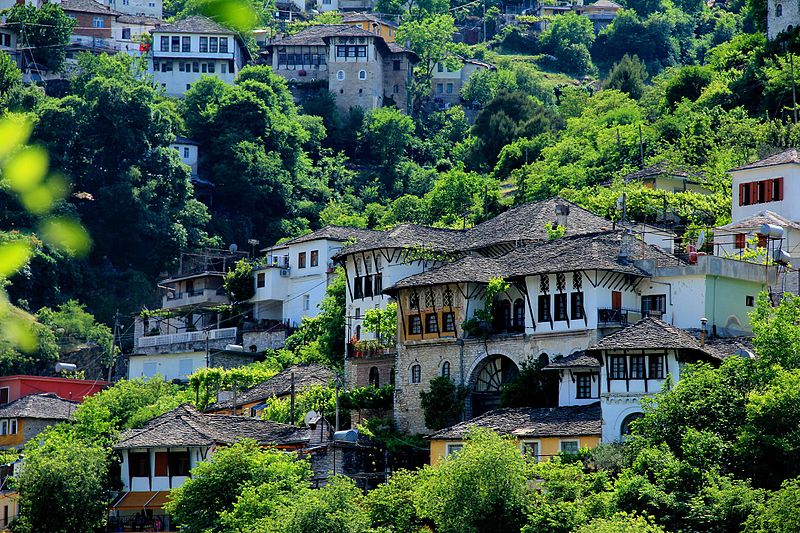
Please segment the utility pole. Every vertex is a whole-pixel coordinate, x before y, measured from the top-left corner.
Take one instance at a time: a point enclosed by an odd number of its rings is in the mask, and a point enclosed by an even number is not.
[[[643,137],[642,133],[642,129],[641,122],[638,127],[639,133],[639,144],[640,152],[641,168],[644,168],[645,165],[644,162]]]
[[[487,34],[486,13],[486,0],[484,0],[483,3],[483,42],[486,42],[487,38]]]
[[[291,393],[290,404],[290,422],[293,426],[295,423],[295,375],[292,371],[290,375],[291,377],[291,385],[290,389]]]
[[[790,62],[791,73],[792,83],[792,92],[793,114],[793,122],[796,126],[798,119],[797,107],[796,94],[796,86],[794,68],[793,58],[793,54],[791,53],[789,54]]]
[[[116,349],[118,344],[119,326],[119,313],[118,308],[115,313],[114,321],[114,325],[111,349],[111,358],[108,369],[108,377],[107,381],[111,382],[112,374],[112,370],[114,366],[116,359]]]

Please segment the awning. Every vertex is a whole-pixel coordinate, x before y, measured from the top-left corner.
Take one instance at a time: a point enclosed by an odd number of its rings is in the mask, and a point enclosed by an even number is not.
[[[169,495],[168,491],[139,491],[135,492],[127,492],[122,494],[115,502],[110,505],[110,509],[119,510],[123,510],[162,509],[168,499]]]

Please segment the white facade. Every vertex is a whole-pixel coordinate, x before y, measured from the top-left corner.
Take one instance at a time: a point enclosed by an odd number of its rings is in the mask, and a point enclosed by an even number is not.
[[[191,173],[193,177],[198,176],[198,160],[199,156],[197,143],[188,139],[179,136],[174,143],[170,144],[170,147],[177,151],[181,161],[191,169]]]
[[[138,15],[159,18],[160,20],[163,16],[163,0],[106,0],[103,2],[117,12],[132,15]]]
[[[176,379],[185,380],[195,371],[206,366],[206,351],[195,351],[193,352],[160,354],[144,355],[131,355],[129,358],[128,379],[142,378],[149,378],[159,375],[163,377],[165,381],[171,381]]]
[[[732,171],[732,207],[731,214],[733,223],[755,215],[764,210],[769,210],[789,220],[800,221],[800,203],[795,200],[800,197],[800,164],[787,163],[778,165],[762,166]],[[781,198],[776,200],[771,190],[767,198],[763,198],[767,184],[761,187],[761,195],[757,198],[749,198],[746,190],[742,185],[773,180],[772,188],[777,189],[775,180],[782,178]]]
[[[187,470],[187,475],[169,476],[155,475],[156,454],[170,454],[176,456],[185,455],[184,460],[188,458],[188,470],[195,468],[198,464],[206,459],[209,453],[209,447],[178,447],[176,448],[155,448],[125,449],[121,450],[122,459],[121,466],[121,479],[124,491],[138,492],[143,491],[168,491],[173,488],[179,487],[189,479]],[[131,476],[131,454],[144,454],[149,456],[149,476]]]

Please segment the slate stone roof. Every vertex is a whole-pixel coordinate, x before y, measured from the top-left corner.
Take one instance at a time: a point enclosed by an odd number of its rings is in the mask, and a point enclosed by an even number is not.
[[[386,42],[387,47],[391,53],[396,54],[402,53],[412,55],[415,62],[419,60],[417,54],[411,50],[394,42]]]
[[[263,445],[275,444],[279,445],[302,444],[309,442],[311,437],[309,429],[254,418],[200,413],[188,405],[184,405],[149,421],[142,428],[125,431],[115,449],[137,448],[230,445],[244,438],[251,438]]]
[[[163,20],[156,17],[142,15],[120,14],[117,20],[120,23],[147,25],[158,26],[163,24]]]
[[[385,25],[394,28],[399,27],[394,22],[387,20],[383,20],[373,14],[368,13],[350,12],[341,13],[342,22],[346,23],[367,21]]]
[[[731,169],[731,171],[737,171],[770,166],[786,164],[800,164],[800,152],[795,148],[791,148],[781,152],[759,160],[754,162]]]
[[[363,252],[383,248],[393,248],[408,249],[422,247],[428,250],[443,252],[454,252],[460,249],[463,244],[463,239],[466,233],[464,230],[457,230],[445,229],[413,224],[401,224],[391,229],[360,241],[344,248],[337,253],[335,257],[340,258],[353,253]]]
[[[64,11],[71,12],[77,12],[118,16],[122,13],[117,12],[102,4],[93,0],[62,0],[61,6]]]
[[[190,145],[199,146],[198,142],[186,137],[180,136],[176,136],[176,138],[174,142],[176,144],[185,144]]]
[[[476,427],[491,429],[502,435],[508,435],[519,438],[597,435],[601,435],[601,410],[599,401],[585,406],[568,406],[552,408],[504,408],[494,410],[468,421],[462,422],[434,433],[430,438],[434,440],[448,440],[463,439],[469,430]]]
[[[759,228],[763,224],[771,224],[781,226],[785,228],[797,229],[800,230],[800,225],[770,210],[763,210],[751,216],[739,221],[717,228],[721,230],[731,230]]]
[[[669,324],[659,319],[651,317],[645,317],[637,322],[607,336],[591,347],[589,351],[604,350],[645,349],[670,349],[689,350],[710,356],[716,359],[720,359],[717,354],[705,349],[700,345],[700,341],[687,331]]]
[[[493,277],[501,276],[507,278],[549,273],[585,270],[606,270],[640,276],[649,276],[647,272],[635,264],[636,259],[654,260],[659,267],[684,266],[685,262],[653,245],[645,244],[643,254],[640,240],[632,240],[627,260],[619,256],[622,245],[623,232],[607,232],[594,234],[583,234],[542,242],[535,242],[512,251],[498,258],[468,256],[458,260],[406,278],[383,291],[391,294],[402,288],[464,282],[486,283]]]
[[[469,230],[464,247],[471,249],[478,249],[500,243],[520,240],[525,241],[547,241],[546,223],[556,224],[557,220],[556,206],[564,206],[570,210],[566,220],[566,236],[598,232],[613,229],[612,222],[559,197],[547,200],[525,204],[502,213],[492,219],[477,225]]]
[[[325,386],[330,384],[334,378],[334,374],[328,367],[317,364],[293,365],[269,379],[237,395],[236,402],[237,406],[263,401],[273,397],[282,397],[291,394],[291,374],[294,373],[295,387],[296,393],[315,385]],[[214,411],[233,408],[234,403],[232,398],[218,402],[208,407],[207,411]]]
[[[30,394],[0,407],[0,418],[29,418],[53,420],[68,420],[70,419],[79,403],[63,399],[52,393]]]
[[[298,244],[319,239],[325,239],[339,241],[346,241],[350,240],[357,241],[370,237],[383,234],[380,231],[339,226],[329,225],[312,232],[289,240],[282,243],[276,247],[283,247],[292,244]]]
[[[554,361],[547,366],[546,369],[584,368],[588,367],[595,368],[599,368],[601,364],[598,358],[582,350],[573,353],[566,357]]]
[[[708,352],[714,354],[717,358],[722,359],[733,356],[741,356],[750,358],[755,356],[755,351],[752,342],[752,338],[739,336],[741,337],[715,337],[707,339],[704,348]]]
[[[191,16],[171,23],[164,24],[153,30],[151,33],[193,33],[216,34],[235,35],[236,32],[219,24],[208,18],[201,16]]]
[[[365,37],[376,38],[383,42],[381,37],[364,29],[346,24],[321,24],[319,25],[311,25],[307,27],[295,34],[278,39],[270,44],[271,47],[280,46],[323,46],[326,44],[325,39],[336,36],[339,37]]]

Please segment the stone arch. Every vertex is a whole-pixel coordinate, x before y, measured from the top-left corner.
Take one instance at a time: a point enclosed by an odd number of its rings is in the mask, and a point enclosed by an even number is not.
[[[472,366],[468,383],[470,392],[469,401],[470,415],[473,417],[478,416],[490,410],[500,407],[500,395],[502,386],[514,380],[519,373],[519,367],[513,359],[505,355],[499,354],[492,354],[482,358]]]

